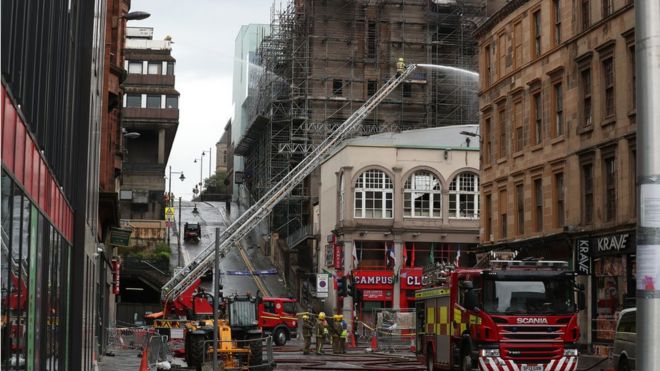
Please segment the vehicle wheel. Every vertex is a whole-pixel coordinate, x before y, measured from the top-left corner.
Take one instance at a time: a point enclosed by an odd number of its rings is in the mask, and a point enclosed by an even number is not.
[[[205,351],[204,342],[206,341],[206,337],[201,335],[189,335],[189,339],[187,343],[188,347],[186,349],[186,356],[187,362],[189,367],[194,367],[198,368],[202,366],[204,359]]]
[[[468,355],[464,355],[461,361],[461,371],[472,371],[472,360],[470,356]]]
[[[426,366],[426,370],[429,371],[434,371],[434,356],[431,345],[429,346],[427,350],[426,361],[427,359]]]
[[[277,328],[279,329],[276,329],[273,335],[273,339],[276,346],[282,346],[286,344],[287,339],[287,335],[285,330],[281,328]]]
[[[263,362],[263,346],[261,341],[255,341],[250,343],[250,349],[251,353],[249,361],[249,365],[252,366],[257,366],[262,364]]]
[[[618,364],[617,371],[631,371],[631,368],[627,359],[628,358],[622,357]]]

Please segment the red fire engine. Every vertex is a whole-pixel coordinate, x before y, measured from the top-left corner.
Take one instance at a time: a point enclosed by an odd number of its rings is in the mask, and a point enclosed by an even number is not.
[[[512,261],[494,260],[489,268],[455,268],[449,265],[440,265],[424,271],[423,282],[424,288],[416,292],[417,324],[416,349],[418,356],[423,357],[428,370],[441,369],[451,369],[493,371],[499,370],[518,371],[572,371],[577,369],[578,352],[577,343],[580,335],[576,313],[584,307],[584,289],[575,285],[575,274],[567,270],[567,262],[546,261]]]
[[[295,299],[272,297],[264,297],[259,305],[259,323],[265,334],[271,335],[276,345],[280,346],[286,344],[287,340],[297,337],[297,320],[295,307],[296,303]]]

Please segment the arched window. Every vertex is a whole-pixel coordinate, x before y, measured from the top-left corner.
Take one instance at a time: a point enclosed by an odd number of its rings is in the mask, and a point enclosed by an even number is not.
[[[381,170],[367,170],[360,175],[357,180],[355,186],[355,195],[354,214],[355,218],[370,218],[377,219],[381,218],[385,219],[393,217],[393,185],[389,176]]]
[[[479,217],[479,207],[478,203],[479,199],[479,179],[476,174],[469,172],[464,172],[459,174],[458,174],[450,184],[449,203],[449,217],[454,218],[460,218],[473,219]]]
[[[417,171],[410,176],[407,180],[404,187],[404,217],[424,217],[437,218],[441,217],[441,212],[442,208],[441,203],[442,196],[441,191],[441,184],[438,178],[432,173],[428,171]]]

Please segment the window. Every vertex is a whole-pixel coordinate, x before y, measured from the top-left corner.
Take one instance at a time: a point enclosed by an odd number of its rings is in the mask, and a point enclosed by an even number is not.
[[[534,190],[534,231],[538,232],[542,230],[543,224],[543,198],[542,179],[538,178],[533,180]]]
[[[450,184],[449,191],[449,217],[454,218],[464,218],[471,219],[478,218],[479,176],[470,172],[464,172],[459,174],[458,174]]]
[[[581,9],[582,25],[582,29],[583,31],[589,28],[591,24],[590,9],[590,0],[582,0]]]
[[[428,171],[418,171],[409,177],[404,186],[404,217],[426,217],[437,218],[441,217],[441,203],[442,197],[441,188],[441,184],[438,178],[432,173]]]
[[[389,176],[381,170],[367,170],[358,177],[355,188],[355,218],[363,218],[384,219],[393,217],[393,184]]]
[[[521,182],[520,184],[516,184],[515,188],[516,202],[516,231],[518,235],[524,234],[524,194],[523,185]]]
[[[141,94],[127,94],[126,97],[126,107],[129,108],[140,108],[141,106]]]
[[[147,97],[147,108],[161,108],[161,95],[154,95],[148,94]]]
[[[508,224],[507,217],[507,197],[505,188],[499,191],[499,204],[500,226],[500,238],[503,239],[507,237],[507,222]]]
[[[491,57],[491,49],[490,45],[486,45],[484,48],[484,64],[486,69],[485,78],[485,86],[487,87],[491,84],[492,80],[492,69],[491,62],[492,64]]]
[[[343,93],[343,81],[339,79],[334,79],[333,82],[332,94],[336,96],[341,96]]]
[[[177,109],[178,109],[178,96],[174,95],[167,95],[166,98],[166,108]]]
[[[614,71],[613,56],[602,60],[603,74],[604,98],[604,106],[605,110],[604,113],[605,117],[609,117],[615,115],[614,77]]]
[[[603,16],[603,18],[605,18],[609,16],[613,13],[613,0],[602,0]]]
[[[174,62],[170,61],[171,62],[167,62],[166,73],[167,75],[172,76],[174,75]]]
[[[148,74],[153,75],[161,75],[162,73],[162,62],[160,61],[149,61],[148,64]]]
[[[632,219],[637,217],[637,195],[636,162],[636,149],[634,146],[630,151],[630,161],[629,170],[631,175],[629,179],[630,183],[630,189],[636,191],[632,193],[631,201],[629,202],[631,209],[630,211]]]
[[[409,83],[404,83],[402,89],[403,98],[404,97],[411,97],[412,95],[412,85]]]
[[[559,83],[554,85],[553,93],[554,91],[553,97],[555,109],[554,116],[555,120],[554,125],[554,136],[557,137],[563,135],[564,122],[563,109],[563,100],[562,85],[563,84]]]
[[[593,114],[591,92],[592,92],[591,69],[588,68],[581,71],[581,79],[582,101],[582,117],[583,121],[582,123],[584,127],[590,127],[592,124]]]
[[[522,115],[522,101],[518,101],[514,104],[514,108],[513,121],[515,130],[514,135],[514,146],[515,144],[514,152],[522,151],[523,147],[523,138]]]
[[[591,224],[593,221],[593,206],[594,202],[593,187],[593,168],[592,164],[583,164],[582,167],[582,185],[583,213],[582,218],[584,224]]]
[[[522,22],[517,22],[514,26],[514,68],[518,68],[518,67],[522,66],[522,61],[523,53],[522,46],[523,40],[522,42],[523,37],[522,32]]]
[[[631,95],[630,102],[631,110],[635,110],[636,106],[636,70],[635,66],[636,62],[635,55],[635,49],[634,44],[628,48],[629,55],[630,69],[631,80],[630,83]]]
[[[491,134],[492,136],[491,129],[492,131],[491,124],[491,117],[486,117],[484,125],[484,141],[483,156],[484,156],[483,160],[484,164],[490,165],[492,163],[491,144]]]
[[[376,80],[369,80],[367,83],[367,96],[370,97],[374,95],[376,93],[377,89],[377,85],[378,85]]]
[[[140,61],[129,61],[128,64],[128,73],[131,74],[142,74],[143,68],[143,63]]]
[[[540,144],[542,141],[543,126],[542,117],[542,106],[541,93],[539,92],[532,96],[532,113],[533,125],[532,136],[533,134],[532,143],[535,144]]]
[[[506,34],[501,34],[498,38],[498,48],[497,46],[498,58],[497,56],[498,63],[497,70],[498,78],[502,78],[506,73],[506,63],[507,59],[506,52],[507,51],[506,44]]]
[[[366,58],[376,58],[377,50],[377,40],[376,23],[372,21],[367,23],[367,53]]]
[[[565,211],[564,206],[564,177],[563,173],[556,173],[554,177],[554,181],[555,213],[555,227],[562,227],[564,224],[564,215]]]
[[[554,39],[555,45],[559,45],[561,42],[561,5],[560,0],[553,0],[554,25]]]
[[[533,57],[538,57],[541,53],[541,26],[542,28],[541,19],[541,14],[540,10],[533,13],[533,33],[534,37],[533,42],[534,40],[533,50],[534,54]]]
[[[507,133],[506,126],[505,109],[503,105],[498,112],[499,137],[499,149],[498,158],[503,158],[507,156]]]
[[[604,161],[605,183],[605,213],[606,221],[613,221],[616,216],[616,163],[614,157],[607,157]]]
[[[636,329],[636,311],[631,311],[623,314],[619,320],[617,331],[619,333],[627,333],[636,334],[637,330]]]
[[[492,240],[492,194],[486,194],[485,199],[485,209],[486,219],[484,228],[485,236],[484,236],[486,241]]]

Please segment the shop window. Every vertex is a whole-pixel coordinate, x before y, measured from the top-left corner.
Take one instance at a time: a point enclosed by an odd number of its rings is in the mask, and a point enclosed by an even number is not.
[[[449,218],[455,218],[474,219],[479,217],[478,208],[479,194],[479,176],[470,172],[464,172],[457,175],[450,184],[449,191]]]
[[[417,171],[408,178],[404,187],[404,217],[424,217],[437,218],[441,217],[441,210],[442,188],[439,179],[432,173],[428,171]]]
[[[357,269],[377,270],[386,269],[388,259],[386,245],[383,241],[369,241],[355,240],[356,245],[357,263]]]
[[[393,217],[393,184],[391,179],[385,172],[378,170],[367,170],[360,175],[357,180],[355,186],[355,203],[354,214],[355,218],[389,219]]]
[[[633,255],[625,255],[605,256],[594,258],[594,282],[596,289],[596,301],[595,316],[593,320],[593,339],[597,342],[612,342],[614,338],[618,313],[623,309],[627,298],[634,297],[634,292],[630,292],[630,287],[629,282],[634,280],[634,274],[632,270],[636,264]]]
[[[167,95],[166,98],[166,108],[173,109],[178,109],[178,96],[174,95]]]
[[[148,96],[147,94],[147,108],[161,108],[161,95],[153,95],[149,94]]]

